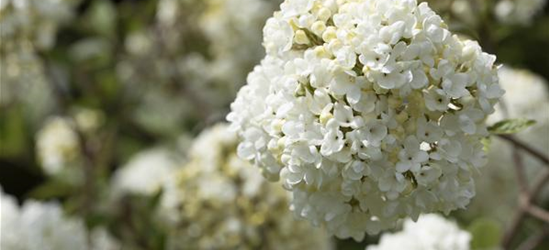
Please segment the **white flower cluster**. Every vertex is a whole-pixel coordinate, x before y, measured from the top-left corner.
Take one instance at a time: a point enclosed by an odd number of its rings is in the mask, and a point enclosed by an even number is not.
[[[36,54],[37,51],[46,50],[52,47],[55,42],[55,37],[57,29],[60,24],[69,20],[72,15],[73,8],[78,1],[76,0],[2,0],[0,3],[0,34],[2,41],[0,44],[0,70],[2,89],[2,99],[0,103],[4,104],[12,99],[17,99],[19,95],[28,95],[28,90],[32,90],[29,83],[42,82],[45,77],[43,73],[42,64]]]
[[[113,191],[113,198],[118,199],[128,194],[148,196],[152,196],[161,191],[162,193],[160,200],[159,207],[156,214],[163,223],[171,223],[175,222],[179,219],[178,208],[181,201],[177,189],[177,180],[176,176],[179,168],[184,160],[176,156],[174,152],[167,149],[155,148],[140,152],[129,160],[127,164],[115,172],[112,183]]]
[[[78,135],[75,129],[75,123],[67,118],[58,116],[49,118],[37,134],[36,148],[38,157],[42,167],[46,174],[51,175],[55,175],[59,173],[70,165],[76,164],[79,160],[81,154],[81,150]]]
[[[173,183],[175,179],[173,174],[177,168],[179,163],[175,158],[168,150],[158,149],[152,149],[150,150],[144,151],[131,158],[129,162],[115,173],[113,183],[114,192],[121,193],[121,194],[128,193],[146,195],[151,195],[161,190],[163,186],[169,183]]]
[[[178,195],[181,199],[179,225],[170,238],[169,249],[309,249],[330,249],[331,245],[327,236],[319,229],[311,228],[305,221],[296,221],[288,210],[289,198],[287,194],[280,186],[267,182],[252,165],[236,156],[237,139],[235,134],[230,132],[227,125],[218,125],[206,130],[196,139],[190,151],[188,164],[183,167],[178,174]]]
[[[549,113],[547,109],[549,105],[549,94],[548,83],[543,78],[528,71],[506,67],[502,67],[499,71],[500,84],[506,93],[497,106],[494,114],[488,117],[487,123],[492,124],[505,119],[520,118],[532,119],[536,121],[535,125],[515,135],[520,140],[527,143],[541,152],[549,156]],[[493,218],[507,225],[511,222],[510,214],[517,209],[518,185],[513,169],[513,146],[508,142],[496,137],[492,137],[488,155],[488,165],[480,171],[483,182],[479,182],[477,196],[472,202],[467,213],[473,216],[484,216]],[[521,152],[522,159],[526,167],[525,170],[527,179],[534,180],[546,166],[538,160],[527,153]],[[493,204],[501,204],[497,210],[493,210]]]
[[[212,118],[217,120],[224,115],[224,110],[234,97],[238,89],[245,80],[247,74],[260,60],[265,54],[261,46],[261,30],[264,23],[275,8],[275,1],[255,0],[159,0],[157,8],[157,20],[150,26],[131,33],[125,40],[126,49],[129,53],[117,66],[118,75],[122,82],[132,86],[139,85],[139,88],[128,88],[140,101],[134,112],[134,117],[141,126],[158,134],[180,131],[182,124]],[[154,112],[161,109],[164,112]]]
[[[547,0],[503,0],[498,2],[495,8],[495,14],[498,20],[503,23],[514,24],[527,25],[531,23],[534,18],[538,13],[542,12]]]
[[[243,82],[247,73],[264,55],[264,51],[260,45],[262,39],[261,30],[265,22],[275,9],[276,5],[264,0],[207,0],[206,7],[199,20],[199,26],[210,43],[209,53],[214,57],[201,71],[206,70],[209,72],[201,76],[218,82],[222,81],[229,84],[234,94],[239,86],[238,82]]]
[[[286,0],[264,27],[264,44],[268,55],[248,77],[248,84],[241,89],[227,118],[243,140],[238,147],[238,155],[255,163],[271,181],[280,179],[284,186],[293,193],[292,209],[297,216],[327,227],[328,231],[342,238],[352,237],[361,241],[365,232],[376,233],[383,229],[393,227],[398,219],[408,216],[416,218],[422,213],[441,211],[447,213],[458,208],[464,208],[475,194],[472,174],[486,162],[480,139],[488,134],[484,121],[503,92],[498,84],[495,56],[484,53],[476,42],[460,39],[449,32],[441,18],[424,3],[418,5],[415,0]]]
[[[85,108],[75,108],[69,116],[50,116],[44,123],[36,135],[36,152],[41,166],[45,173],[49,175],[61,175],[68,174],[70,178],[80,178],[74,175],[82,174],[77,169],[82,163],[82,152],[80,143],[79,132],[84,136],[92,134],[103,124],[103,113],[97,110]]]
[[[471,235],[466,231],[460,230],[456,223],[447,220],[443,217],[435,214],[430,214],[426,215],[422,215],[416,223],[408,219],[404,224],[403,231],[392,234],[384,234],[381,238],[379,244],[375,246],[370,246],[365,249],[369,250],[400,250],[404,248],[408,250],[470,250],[470,245]]]
[[[26,202],[20,207],[14,198],[6,194],[0,189],[0,204],[1,210],[0,219],[1,223],[0,234],[0,248],[4,250],[34,250],[38,249],[47,250],[72,250],[76,249],[105,250],[111,250],[120,249],[118,242],[107,233],[104,229],[98,228],[90,232],[91,243],[88,243],[88,234],[83,221],[63,215],[62,208],[56,203],[43,203],[31,200]]]

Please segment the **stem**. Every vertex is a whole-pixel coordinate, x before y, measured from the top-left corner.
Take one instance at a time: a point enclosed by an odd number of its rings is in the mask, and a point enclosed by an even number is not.
[[[528,153],[541,161],[547,165],[545,166],[549,168],[549,157],[546,156],[542,153],[530,146],[522,142],[514,137],[510,135],[498,135],[499,137],[508,141],[519,148],[527,152]]]
[[[521,154],[520,154],[519,150],[523,150],[537,158],[543,162],[549,164],[547,157],[531,147],[511,136],[507,135],[498,135],[502,138],[513,144],[513,154],[514,166],[520,191],[518,199],[519,205],[519,209],[516,211],[510,227],[502,240],[502,245],[503,249],[511,249],[511,245],[522,223],[528,214],[538,219],[549,223],[549,213],[536,205],[532,204],[532,201],[541,190],[544,185],[549,181],[549,171],[546,171],[533,186],[530,190],[524,172],[524,167]],[[538,243],[534,244],[534,240],[532,237],[522,244],[518,249],[532,249],[531,244],[535,247]]]
[[[537,206],[530,204],[530,205],[526,207],[526,211],[532,216],[549,224],[549,212],[548,212],[541,208]]]
[[[546,226],[546,228],[536,234],[535,234],[531,236],[516,249],[518,250],[531,250],[535,248],[541,244],[546,238],[549,234],[549,230]]]

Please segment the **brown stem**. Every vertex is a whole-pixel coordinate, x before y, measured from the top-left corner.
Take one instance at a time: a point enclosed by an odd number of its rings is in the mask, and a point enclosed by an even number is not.
[[[532,216],[549,224],[549,212],[548,212],[541,208],[532,204],[530,204],[530,205],[526,207],[526,211]]]
[[[524,171],[524,166],[522,156],[517,146],[513,146],[513,155],[514,167],[517,178],[517,180],[519,187],[521,196],[529,197],[528,196],[528,186],[526,178]]]
[[[524,207],[528,205],[529,201],[528,187],[525,176],[523,163],[521,155],[518,149],[518,146],[514,145],[513,148],[513,155],[514,167],[519,187],[519,208],[516,212],[513,219],[512,224],[508,231],[506,232],[502,242],[504,249],[509,249],[511,244],[517,233],[519,228],[526,216],[525,212]]]
[[[546,156],[542,153],[530,146],[522,142],[514,137],[510,135],[498,135],[499,137],[504,139],[510,142],[514,145],[527,152],[541,161],[547,165],[545,166],[549,168],[549,157]]]
[[[549,171],[545,171],[544,175],[540,177],[539,178],[534,184],[532,187],[531,192],[531,194],[535,194],[539,193],[544,186],[549,180]],[[530,199],[534,199],[534,197],[530,197]]]
[[[513,144],[513,154],[514,166],[520,191],[518,199],[519,207],[515,213],[514,218],[509,229],[505,234],[502,240],[502,247],[505,249],[511,249],[511,245],[523,221],[528,214],[538,219],[549,223],[549,212],[546,211],[532,204],[532,201],[549,179],[549,172],[546,171],[533,186],[530,190],[528,186],[524,171],[524,167],[521,154],[520,154],[519,149],[523,150],[532,155],[545,162],[547,158],[536,150],[514,138],[514,137],[506,135],[500,135],[500,136]]]
[[[546,238],[549,234],[549,230],[547,227],[537,233],[531,236],[518,247],[517,250],[531,250],[535,248],[541,244]]]
[[[523,209],[518,209],[513,217],[513,219],[509,228],[505,233],[501,244],[503,249],[508,250],[510,250],[512,241],[517,233],[520,226],[526,215]]]

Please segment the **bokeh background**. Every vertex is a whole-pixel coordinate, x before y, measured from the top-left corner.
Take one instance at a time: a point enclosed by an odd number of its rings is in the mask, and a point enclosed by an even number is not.
[[[0,8],[0,185],[5,193],[15,196],[21,202],[30,199],[59,201],[67,214],[82,217],[88,227],[103,226],[128,249],[163,249],[171,237],[170,229],[153,218],[162,192],[162,168],[185,165],[192,142],[203,130],[223,121],[238,90],[246,81],[246,76],[265,54],[262,47],[262,28],[266,19],[279,7],[279,0],[1,0]],[[534,0],[434,0],[428,2],[444,19],[453,32],[478,40],[485,51],[496,55],[503,66],[501,77],[507,91],[505,108],[488,121],[493,123],[504,118],[521,117],[538,120],[537,124],[516,136],[549,156],[549,96],[547,80],[549,76],[549,4]],[[451,214],[461,227],[473,233],[473,249],[494,249],[510,225],[517,206],[518,189],[514,171],[511,146],[500,140],[493,140],[491,146],[490,163],[479,175],[477,196],[468,209]],[[520,227],[515,246],[535,233],[547,229],[548,225],[528,217]],[[335,249],[359,249],[378,240],[376,235],[360,243],[349,240],[333,240]],[[547,168],[538,161],[525,155],[529,184]],[[542,208],[549,209],[549,193],[546,188],[535,200]],[[130,177],[121,177],[124,169],[135,165],[147,170],[128,170]],[[537,249],[549,249],[549,239],[545,240]]]

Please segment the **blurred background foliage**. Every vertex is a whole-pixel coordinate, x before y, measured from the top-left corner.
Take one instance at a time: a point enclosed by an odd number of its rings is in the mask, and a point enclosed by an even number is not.
[[[50,30],[52,43],[41,46],[39,36],[32,31],[10,34],[6,19],[11,15],[9,7],[1,10],[2,38],[0,109],[0,183],[4,191],[15,196],[21,201],[30,198],[42,200],[55,199],[62,202],[67,213],[82,216],[89,226],[104,225],[130,249],[163,249],[168,236],[164,227],[151,217],[162,192],[151,195],[128,195],[113,203],[111,194],[112,175],[140,151],[161,146],[184,158],[190,141],[203,129],[223,120],[239,87],[245,83],[246,75],[262,57],[261,30],[265,20],[279,4],[279,0],[240,1],[241,4],[255,3],[241,14],[237,1],[225,0],[82,0],[69,2],[68,17],[59,21],[57,29],[40,27],[46,21],[28,15],[34,29]],[[526,23],[507,23],[495,14],[497,0],[434,0],[428,2],[444,19],[452,31],[478,40],[486,52],[497,55],[499,63],[515,68],[526,69],[549,80],[549,4]],[[482,208],[462,211],[453,214],[462,227],[473,233],[473,249],[493,249],[500,241],[513,214],[504,214],[503,221],[481,206],[475,206]],[[63,129],[54,124],[57,118],[76,132],[76,141],[61,151],[63,171],[51,170],[43,151],[47,152],[47,129]],[[506,186],[517,187],[508,177],[513,175],[511,166],[502,166],[501,171],[509,174],[490,181],[494,191]],[[529,219],[521,229],[517,242],[543,227],[543,223]],[[363,249],[366,244],[378,240],[375,236],[361,243],[341,240],[337,242],[338,249]],[[541,206],[549,208],[549,196],[540,198]],[[494,212],[507,204],[487,204]],[[514,202],[516,193],[509,193],[506,197]],[[549,141],[549,134],[541,134],[542,139]],[[61,133],[48,140],[60,140]],[[548,242],[537,249],[549,249]]]

